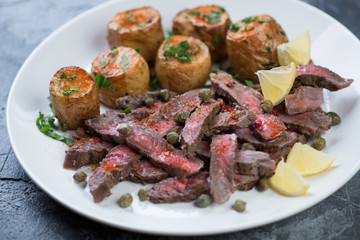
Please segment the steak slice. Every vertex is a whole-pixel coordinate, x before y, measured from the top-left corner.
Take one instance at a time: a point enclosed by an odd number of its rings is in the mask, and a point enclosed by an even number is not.
[[[352,79],[345,79],[339,76],[339,75],[324,67],[319,66],[315,65],[306,65],[302,66],[297,66],[296,73],[295,86],[302,85],[310,86],[315,87],[325,88],[331,91],[336,91],[340,89],[348,87],[354,80]]]
[[[287,130],[283,132],[280,136],[270,141],[260,140],[255,137],[252,132],[249,128],[239,128],[234,131],[238,138],[239,142],[246,142],[250,143],[258,150],[264,151],[267,152],[275,152],[285,147],[292,147],[296,142],[300,142],[305,143],[307,138],[303,135],[290,130]]]
[[[231,103],[239,105],[241,109],[250,111],[254,113],[256,117],[254,126],[259,135],[264,139],[267,140],[273,139],[280,135],[286,128],[282,121],[277,117],[273,115],[264,113],[261,108],[261,100],[263,100],[263,96],[259,92],[252,88],[243,85],[233,79],[231,75],[220,71],[216,74],[212,73],[210,75],[210,79],[212,83],[212,86],[215,90],[216,94],[229,100]]]
[[[117,112],[117,111],[110,110],[98,117],[86,120],[85,123],[91,132],[98,133],[104,141],[119,143],[119,144],[124,143],[124,141],[123,137],[118,134],[117,130],[117,126],[121,123],[123,123],[129,121],[129,116],[122,113]]]
[[[234,176],[234,186],[237,190],[242,191],[248,191],[252,189],[255,185],[258,180],[260,179],[259,176],[250,176],[237,173],[235,173]]]
[[[285,97],[285,104],[286,112],[290,115],[307,112],[308,111],[313,111],[319,109],[323,101],[323,90],[322,88],[318,88],[308,87],[304,86],[306,87],[300,87],[296,89],[294,93],[290,94]]]
[[[122,179],[127,177],[132,169],[138,162],[141,156],[128,147],[123,145],[119,145],[110,150],[110,152],[106,156],[106,158],[102,161],[100,166],[96,169],[94,173],[89,179],[89,186],[90,192],[93,196],[95,202],[97,203],[102,201],[103,199],[111,194],[110,189],[115,185]]]
[[[165,104],[166,103],[160,102],[156,102],[158,103],[153,103],[155,104],[149,107],[142,107],[131,110],[129,115],[133,118],[140,121],[141,120],[147,117],[156,112],[156,111],[161,109]]]
[[[151,98],[153,98],[156,102],[160,102],[159,91],[155,92],[149,92],[144,94],[131,96],[126,96],[119,98],[116,100],[116,104],[117,108],[122,109],[124,109],[129,108],[130,110],[135,109],[141,107],[145,105],[144,103],[146,99]],[[178,94],[174,92],[170,92],[170,98],[172,98],[178,95]]]
[[[216,133],[233,130],[239,128],[243,128],[247,127],[254,122],[255,118],[255,114],[252,112],[245,110],[241,111],[237,110],[233,110],[233,111],[226,112],[222,112],[215,116],[210,126],[210,130]]]
[[[191,175],[199,171],[203,167],[203,163],[200,159],[194,158],[190,159],[186,157],[182,151],[178,149],[175,149],[172,145],[168,144],[166,140],[157,132],[150,128],[145,128],[139,123],[133,122],[129,122],[128,124],[132,129],[132,133],[125,137],[126,144],[134,149],[135,149],[148,158],[151,163],[155,166],[163,168],[166,171],[171,175],[179,178],[183,178],[187,176]]]
[[[271,153],[269,153],[271,159],[275,160],[277,164],[282,158],[286,159],[292,148],[293,147],[285,147],[283,148]],[[303,142],[302,142],[303,144],[305,143]]]
[[[216,101],[208,104],[204,104],[197,108],[190,116],[187,120],[181,134],[180,141],[181,145],[181,149],[189,156],[193,156],[197,148],[198,143],[200,142],[203,137],[205,132],[208,128],[210,123],[213,119],[215,115],[219,112],[220,108],[220,103]]]
[[[79,140],[85,138],[89,138],[93,136],[88,132],[87,131],[84,127],[78,127],[74,132],[72,135],[73,138]]]
[[[238,173],[245,175],[252,176],[257,176],[261,178],[265,177],[269,177],[273,175],[275,172],[276,166],[276,162],[272,159],[270,157],[268,153],[263,152],[259,151],[245,150],[243,151],[238,151],[236,159],[236,163],[235,172]]]
[[[186,178],[180,180],[175,177],[165,179],[160,182],[155,184],[151,189],[147,190],[147,194],[151,202],[156,203],[166,203],[183,202],[187,202],[192,201],[196,199],[203,193],[208,192],[209,188],[208,173],[202,172],[194,176]]]
[[[84,138],[80,140],[74,142],[71,147],[67,150],[64,162],[63,167],[67,169],[77,169],[82,166],[90,164],[95,164],[100,162],[105,156],[115,145],[111,143],[105,142],[101,139],[97,137],[90,138]]]
[[[325,131],[329,130],[331,126],[332,121],[331,117],[327,115],[324,111],[320,110],[315,111],[307,112],[301,114],[289,115],[283,112],[279,112],[279,116],[289,129],[293,130],[312,137],[317,137],[325,133]]]
[[[143,159],[132,169],[128,177],[127,176],[127,180],[138,183],[142,183],[144,185],[148,183],[156,183],[164,179],[169,177],[168,173],[162,169],[154,166],[147,160]]]
[[[196,150],[196,152],[195,152],[197,156],[204,160],[209,160],[211,156],[210,143],[209,143],[205,141],[202,141],[198,143]]]
[[[231,194],[234,190],[233,186],[234,182],[234,166],[236,157],[237,145],[237,139],[235,134],[228,134],[224,135],[216,135],[212,138],[211,147],[210,174],[210,193],[212,194],[214,201],[218,203],[222,203],[228,200]]]
[[[141,124],[145,127],[151,128],[163,136],[177,128],[177,124],[175,120],[175,117],[178,111],[188,111],[190,114],[201,102],[198,96],[199,89],[195,89],[173,98],[168,102],[158,111],[146,118],[141,121]]]

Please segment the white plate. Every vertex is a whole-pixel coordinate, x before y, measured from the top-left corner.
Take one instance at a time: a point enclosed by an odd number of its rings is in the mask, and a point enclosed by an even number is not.
[[[280,220],[300,212],[323,200],[345,184],[360,169],[358,138],[360,131],[358,120],[360,116],[359,91],[360,70],[359,65],[360,47],[359,40],[338,22],[322,12],[302,2],[281,0],[271,1],[264,0],[248,1],[222,1],[221,3],[228,11],[233,21],[258,13],[269,13],[282,25],[290,38],[306,29],[310,30],[312,42],[311,56],[315,63],[325,66],[345,77],[356,79],[351,87],[329,95],[330,99],[330,109],[340,114],[343,121],[341,125],[330,130],[325,137],[328,143],[327,152],[338,157],[330,171],[306,179],[311,185],[308,196],[293,198],[283,197],[269,190],[263,193],[255,191],[234,193],[226,204],[215,204],[205,209],[196,208],[190,203],[165,204],[157,205],[148,202],[140,203],[135,195],[136,190],[142,186],[126,182],[120,183],[112,189],[113,194],[100,204],[95,204],[90,194],[72,181],[73,171],[62,169],[66,146],[62,143],[51,139],[40,133],[36,127],[35,122],[39,111],[50,113],[47,100],[49,82],[53,74],[61,67],[75,65],[88,69],[97,54],[108,47],[105,39],[107,22],[114,13],[136,7],[151,5],[160,11],[164,30],[171,30],[171,19],[181,9],[217,2],[208,0],[194,1],[189,0],[173,1],[164,0],[150,1],[143,0],[107,2],[80,15],[61,27],[40,44],[27,59],[17,75],[10,92],[7,107],[7,118],[8,130],[13,149],[21,165],[36,184],[57,201],[76,212],[91,219],[116,227],[141,232],[171,235],[203,235],[243,230]],[[122,209],[115,204],[120,195],[125,192],[132,192],[135,200],[130,208]],[[246,213],[240,214],[232,210],[230,206],[238,197],[248,202]]]

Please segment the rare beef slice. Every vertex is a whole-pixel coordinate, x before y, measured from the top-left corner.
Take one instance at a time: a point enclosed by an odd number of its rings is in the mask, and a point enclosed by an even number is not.
[[[254,122],[256,116],[253,112],[245,110],[242,111],[238,110],[234,110],[230,111],[222,112],[215,116],[210,126],[210,130],[214,133],[218,133],[232,130],[240,128],[244,128],[247,127]]]
[[[256,176],[260,178],[272,176],[275,172],[276,166],[276,162],[270,158],[269,154],[264,152],[258,151],[247,150],[243,150],[237,152],[235,172],[245,175],[252,176]]]
[[[319,109],[321,105],[323,102],[323,89],[321,88],[305,87],[298,87],[294,92],[290,94],[285,97],[285,104],[286,112],[290,115],[292,115],[309,111],[313,111]]]
[[[148,183],[156,183],[164,179],[169,177],[168,173],[162,169],[154,166],[147,160],[143,159],[133,168],[127,178],[127,180],[138,183],[142,183],[144,185]]]

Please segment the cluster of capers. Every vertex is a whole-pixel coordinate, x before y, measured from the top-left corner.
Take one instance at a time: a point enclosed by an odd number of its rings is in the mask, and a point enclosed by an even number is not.
[[[130,206],[131,206],[132,202],[133,202],[133,198],[131,194],[130,193],[126,193],[122,195],[118,201],[118,205],[122,208],[126,208]],[[140,201],[146,201],[148,198],[147,193],[145,189],[140,189],[137,194],[139,198]]]

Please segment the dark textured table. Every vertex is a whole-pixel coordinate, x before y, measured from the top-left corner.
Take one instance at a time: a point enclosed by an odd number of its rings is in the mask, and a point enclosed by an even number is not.
[[[115,229],[84,218],[63,207],[48,196],[35,185],[27,176],[19,164],[12,150],[7,133],[5,120],[6,104],[10,87],[18,71],[25,60],[38,44],[57,28],[69,20],[88,9],[101,3],[100,0],[81,0],[76,1],[62,0],[43,1],[39,0],[0,0],[0,74],[1,78],[0,91],[0,231],[0,239],[143,239],[178,239],[174,237],[163,237],[139,234]],[[311,208],[299,214],[281,221],[261,227],[244,231],[208,237],[202,239],[344,239],[360,239],[360,172],[358,172],[346,185],[325,200]],[[360,0],[307,0],[307,2],[326,12],[349,28],[359,39],[360,35],[360,26],[358,18],[360,14]]]

